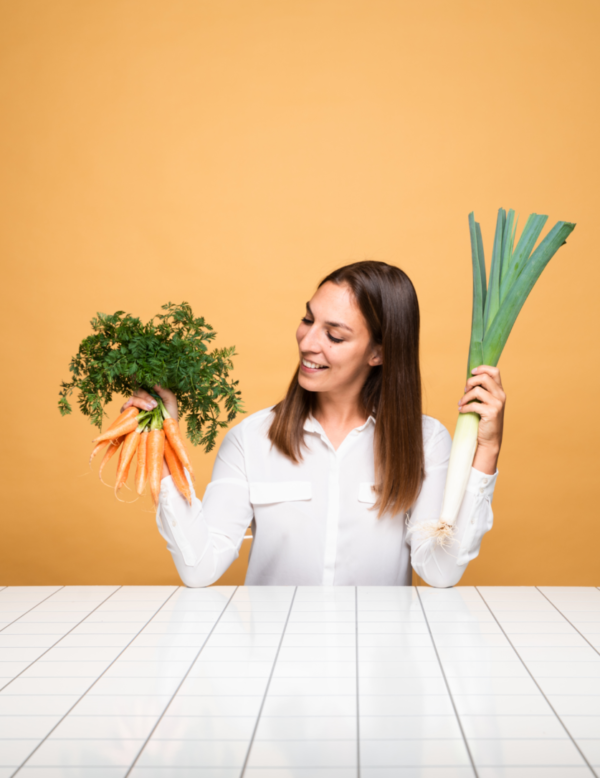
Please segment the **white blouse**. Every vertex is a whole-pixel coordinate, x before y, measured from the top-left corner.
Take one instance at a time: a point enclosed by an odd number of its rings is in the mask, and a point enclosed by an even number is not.
[[[351,431],[336,451],[318,421],[311,415],[306,422],[302,463],[295,465],[272,446],[267,435],[272,418],[271,407],[246,417],[226,434],[218,453],[211,478],[202,502],[193,494],[191,508],[178,492],[170,476],[163,478],[156,521],[184,584],[192,587],[207,586],[217,581],[237,557],[246,531],[251,525],[253,538],[245,585],[411,585],[411,566],[422,579],[434,587],[450,587],[459,581],[469,561],[478,555],[483,535],[493,527],[491,504],[497,473],[492,476],[472,469],[451,545],[442,547],[418,529],[407,537],[407,526],[438,519],[441,508],[452,438],[441,422],[423,415],[426,476],[419,497],[407,514],[384,514],[380,519],[372,508],[375,501],[373,443],[375,419],[371,416],[363,425]]]

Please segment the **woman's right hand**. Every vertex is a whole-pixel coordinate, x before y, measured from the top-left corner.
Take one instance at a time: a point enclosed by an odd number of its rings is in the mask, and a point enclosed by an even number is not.
[[[128,407],[133,406],[143,410],[152,410],[157,407],[157,401],[147,392],[141,389],[135,391],[133,395],[124,404],[121,409],[121,413]],[[177,421],[178,419],[178,408],[176,396],[169,390],[164,388],[159,385],[155,385],[153,389],[161,398],[170,416]]]

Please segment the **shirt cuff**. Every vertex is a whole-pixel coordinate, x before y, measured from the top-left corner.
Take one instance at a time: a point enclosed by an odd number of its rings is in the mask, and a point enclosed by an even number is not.
[[[187,507],[187,503],[185,499],[180,493],[175,484],[171,475],[169,475],[161,479],[161,485],[159,495],[159,505],[165,504],[169,501],[174,500],[176,505],[185,506]],[[196,496],[193,484],[186,471],[186,475],[191,492],[192,498],[195,498]],[[189,513],[186,509],[185,514]]]
[[[481,495],[491,500],[493,495],[498,474],[498,469],[493,475],[487,474],[473,468],[471,468],[469,479],[467,483],[466,491],[478,496]]]
[[[170,488],[175,488],[173,480],[171,474],[161,479],[160,496],[167,493]]]
[[[493,521],[493,514],[491,508],[491,503],[498,472],[497,470],[492,476],[472,468],[469,478],[466,491],[470,496],[462,509],[468,508],[468,513],[464,518],[466,522],[457,560],[457,564],[465,565],[478,555],[483,536],[491,529]]]
[[[185,528],[193,522],[193,517],[187,503],[177,489],[170,475],[162,479],[157,512],[157,524],[161,527],[166,537],[179,551],[186,566],[195,566],[199,560],[197,555],[185,532]],[[202,526],[205,536],[209,534],[207,528]]]

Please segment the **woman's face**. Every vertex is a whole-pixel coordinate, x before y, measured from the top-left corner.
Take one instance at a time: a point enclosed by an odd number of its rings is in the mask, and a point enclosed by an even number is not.
[[[349,286],[328,282],[319,288],[307,305],[306,313],[299,326],[296,334],[300,358],[298,381],[303,388],[316,392],[353,392],[358,395],[372,366],[381,364],[381,347],[373,344],[367,325]]]

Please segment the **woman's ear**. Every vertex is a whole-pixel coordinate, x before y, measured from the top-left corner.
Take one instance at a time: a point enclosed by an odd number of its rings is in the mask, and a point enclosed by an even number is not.
[[[376,366],[382,364],[382,345],[375,345],[372,353],[371,357],[368,362],[369,366]]]

